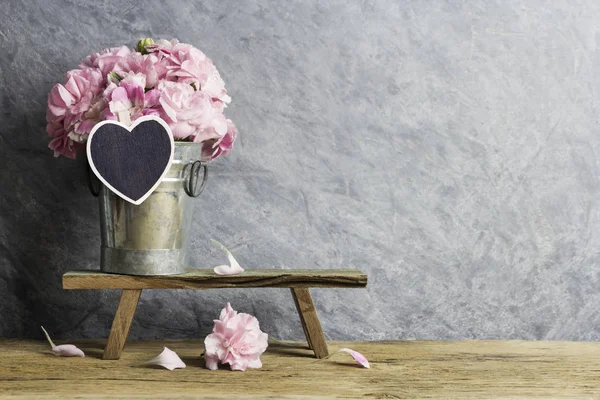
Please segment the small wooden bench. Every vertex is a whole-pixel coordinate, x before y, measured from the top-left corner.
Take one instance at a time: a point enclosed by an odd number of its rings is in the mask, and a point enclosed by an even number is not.
[[[141,293],[143,289],[205,289],[228,288],[290,288],[309,347],[313,350],[317,359],[328,356],[327,344],[308,288],[364,288],[367,284],[367,276],[358,270],[281,270],[263,269],[261,270],[248,270],[238,275],[216,275],[213,270],[192,270],[184,274],[167,276],[136,276],[111,274],[94,271],[73,271],[63,274],[63,289],[118,289],[123,290],[102,359],[113,360],[119,359],[124,347]]]

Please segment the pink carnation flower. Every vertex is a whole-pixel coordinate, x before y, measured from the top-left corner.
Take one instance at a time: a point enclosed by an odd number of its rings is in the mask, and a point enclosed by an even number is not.
[[[215,320],[213,332],[205,338],[205,355],[206,367],[211,370],[217,370],[219,363],[230,365],[231,369],[244,371],[248,368],[259,368],[263,366],[259,356],[268,348],[268,335],[260,330],[259,323],[255,317],[244,313],[237,313],[228,302],[226,306],[221,312],[219,320]]]
[[[68,132],[64,128],[62,121],[57,122],[48,122],[46,129],[49,135],[52,139],[50,142],[48,147],[54,151],[54,156],[57,157],[61,155],[74,159],[76,158],[76,152],[84,147],[84,145],[76,142],[69,138]]]
[[[48,98],[48,115],[54,121],[65,120],[65,125],[69,127],[81,117],[91,106],[93,100],[102,90],[102,77],[99,70],[92,68],[70,70],[67,74],[65,85],[57,84],[52,88]]]
[[[213,103],[209,95],[201,91],[194,90],[192,86],[188,84],[176,82],[163,81],[157,86],[160,93],[159,102],[162,108],[161,116],[169,125],[175,138],[182,139],[188,139],[195,142],[202,142],[206,140],[215,139],[219,138],[227,133],[227,122],[225,117],[217,108],[213,107]]]
[[[168,67],[169,71],[166,75],[177,77],[177,81],[195,85],[194,86],[198,89],[210,95],[212,98],[217,99],[224,103],[229,103],[231,100],[224,87],[224,83],[212,61],[196,48],[192,48],[187,53],[177,53],[177,55],[172,57],[180,57],[175,65]]]
[[[167,79],[167,70],[168,60],[161,57],[161,58],[154,54],[147,54],[143,55],[139,53],[130,53],[126,59],[126,68],[130,71],[143,74],[146,78],[145,84],[145,88],[155,88],[159,81]]]
[[[217,99],[224,103],[228,103],[232,100],[227,94],[224,82],[211,59],[206,56],[202,51],[187,44],[181,43],[176,40],[168,41],[162,40],[153,45],[147,46],[148,51],[156,52],[165,62],[168,71],[166,76],[167,80],[174,80],[185,83],[194,84],[195,88],[209,94],[213,99]]]
[[[148,52],[154,52],[162,56],[176,55],[180,53],[186,53],[190,51],[193,47],[191,45],[179,42],[180,41],[176,39],[168,40],[161,39],[156,42],[145,47]]]
[[[112,119],[117,117],[120,112],[128,112],[132,121],[141,116],[144,108],[144,87],[133,83],[124,83],[111,91],[108,97],[109,102],[109,106],[106,111],[107,119]]]
[[[92,105],[82,116],[81,120],[75,123],[74,128],[70,135],[76,142],[83,142],[86,140],[95,124],[103,120],[103,112],[107,106],[107,102],[105,98],[100,95],[95,97]]]
[[[126,57],[132,52],[127,46],[122,46],[103,50],[99,53],[95,53],[87,57],[83,61],[79,68],[91,67],[99,69],[104,79],[106,79],[107,74],[111,72],[119,73],[120,72],[128,72],[124,70],[127,64],[126,61]]]
[[[131,122],[143,116],[150,115],[159,115],[159,110],[151,107],[157,107],[160,93],[154,89],[144,93],[144,86],[139,84],[124,82],[122,81],[120,85],[111,87],[107,94],[108,106],[104,111],[104,119],[109,120],[118,120],[118,116],[119,112],[126,112],[130,115]]]
[[[127,112],[132,121],[144,115],[156,115],[164,119],[170,126],[175,137],[180,140],[202,143],[202,159],[210,161],[232,150],[237,131],[232,122],[225,117],[224,110],[231,100],[225,89],[224,83],[212,61],[202,52],[190,45],[174,40],[160,40],[156,43],[140,47],[140,52],[131,50],[124,46],[107,49],[89,56],[81,62],[79,68],[69,71],[64,84],[58,84],[53,87],[48,97],[47,120],[47,131],[52,139],[49,146],[56,155],[63,154],[74,159],[77,150],[82,149],[93,127],[102,120],[117,120],[119,112]]]
[[[93,68],[85,68],[68,71],[65,84],[56,84],[52,89],[48,98],[47,120],[48,124],[47,131],[51,137],[56,138],[49,144],[56,154],[64,154],[71,158],[75,158],[75,151],[80,146],[72,146],[72,142],[83,142],[94,124],[99,121],[99,116],[88,111],[101,102],[102,82],[102,77],[99,71]],[[58,139],[64,136],[68,136],[70,140],[60,139],[60,146]]]
[[[202,161],[211,161],[220,156],[228,154],[233,148],[234,142],[237,136],[237,129],[231,120],[227,119],[227,133],[219,139],[206,141],[203,143],[202,152]]]

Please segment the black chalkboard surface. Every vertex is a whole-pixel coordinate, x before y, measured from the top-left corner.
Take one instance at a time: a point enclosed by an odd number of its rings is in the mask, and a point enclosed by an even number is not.
[[[164,120],[156,117],[147,116],[136,119],[130,127],[115,121],[102,121],[93,128],[88,138],[87,149],[87,156],[91,168],[100,180],[111,190],[124,199],[134,204],[139,205],[154,191],[170,167],[173,158],[174,142],[172,134],[169,127]]]

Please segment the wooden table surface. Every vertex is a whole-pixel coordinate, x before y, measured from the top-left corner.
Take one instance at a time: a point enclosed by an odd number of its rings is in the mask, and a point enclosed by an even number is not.
[[[52,355],[46,342],[0,339],[0,398],[42,398],[47,399],[102,398],[155,399],[227,398],[234,399],[261,398],[284,399],[322,398],[473,399],[600,399],[600,343],[573,342],[483,341],[438,342],[434,341],[340,342],[329,342],[331,351],[347,346],[363,353],[371,363],[371,369],[359,368],[347,354],[338,353],[329,359],[317,360],[304,343],[288,342],[270,346],[263,358],[263,369],[234,372],[227,369],[211,371],[204,368],[200,357],[204,344],[198,340],[173,340],[129,342],[120,360],[106,361],[100,359],[105,341],[74,341],[86,354],[86,358],[60,358]],[[171,371],[142,366],[143,362],[159,354],[165,345],[178,353],[187,365],[185,369]]]

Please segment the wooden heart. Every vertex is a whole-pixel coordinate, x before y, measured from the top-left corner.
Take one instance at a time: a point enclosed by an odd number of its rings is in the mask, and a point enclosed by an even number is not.
[[[91,168],[100,181],[116,194],[122,198],[136,205],[141,204],[158,186],[170,167],[173,159],[174,141],[172,133],[165,121],[157,117],[145,116],[134,121],[130,127],[115,121],[103,121],[95,125],[88,138],[87,147],[87,156]]]

